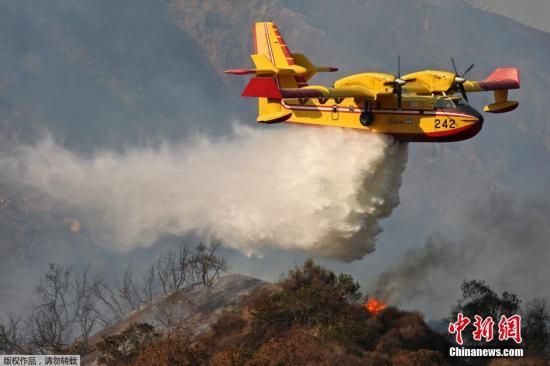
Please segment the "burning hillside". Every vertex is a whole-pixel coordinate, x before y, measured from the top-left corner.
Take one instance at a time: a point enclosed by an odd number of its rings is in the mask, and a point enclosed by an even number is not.
[[[48,330],[53,323],[43,322],[37,315],[48,315],[51,310],[47,301],[37,306],[28,321],[14,320],[0,326],[0,353],[40,353],[81,354],[83,365],[135,366],[202,365],[354,365],[408,366],[468,364],[468,360],[450,357],[450,350],[457,348],[444,330],[440,334],[428,326],[419,312],[403,311],[391,306],[376,298],[363,298],[358,284],[350,275],[335,273],[308,260],[302,266],[291,271],[277,283],[272,284],[248,277],[234,274],[197,283],[160,293],[145,301],[97,332],[78,335],[71,331],[71,323],[58,323],[66,337],[37,338],[36,330]],[[526,357],[514,359],[518,365],[543,365],[548,334],[541,331],[550,319],[546,303],[539,301],[526,306],[525,344],[521,345]],[[509,294],[498,296],[480,280],[463,284],[463,298],[459,300],[457,309],[469,315],[482,304],[489,310],[518,312],[520,300]],[[56,307],[64,317],[92,306],[91,312],[75,321],[80,325],[87,320],[102,323],[105,312],[95,313],[97,301],[129,288],[139,293],[139,283],[134,282],[132,274],[127,271],[122,288],[106,288],[101,281],[92,287],[102,291],[90,293],[85,307]],[[206,253],[200,251],[187,260],[184,273],[178,270],[169,273],[197,276],[193,264]],[[72,277],[70,272],[60,271],[62,285],[75,279],[81,289],[87,275]],[[475,365],[506,365],[506,359],[483,358]],[[108,302],[113,306],[135,298],[124,294]],[[178,256],[163,256],[154,268],[164,273],[166,259]],[[63,297],[73,303],[71,293],[63,292]],[[486,294],[482,297],[470,295],[480,292]],[[50,270],[45,277],[54,279]],[[29,329],[21,329],[20,324],[25,324]],[[511,344],[491,344],[496,347]],[[42,281],[42,289],[49,283]]]
[[[153,310],[144,309],[132,314],[122,326],[116,326],[96,337],[95,351],[84,359],[88,362],[95,358],[101,364],[126,366],[189,364],[234,365],[435,365],[446,364],[447,341],[428,327],[420,314],[397,310],[376,299],[370,299],[366,304],[362,304],[358,285],[351,276],[343,274],[338,275],[308,260],[303,266],[292,271],[278,283],[273,285],[256,283],[248,279],[244,282],[240,276],[222,277],[210,291],[218,295],[199,297],[204,300],[195,310],[203,315],[200,322],[188,320],[198,318],[192,314],[184,315],[185,320],[173,322],[179,326],[168,333],[161,323],[143,324],[149,319],[143,315]],[[226,294],[237,288],[242,289],[252,289],[249,295],[242,291],[238,296]],[[156,301],[154,307],[158,308],[164,303],[169,303],[170,296]],[[183,300],[187,297],[197,297],[186,291],[180,291],[178,296]],[[133,344],[129,349],[124,345]]]
[[[377,315],[387,308],[388,306],[384,302],[380,300],[375,298],[370,298],[364,305],[365,309],[369,314],[373,315]]]

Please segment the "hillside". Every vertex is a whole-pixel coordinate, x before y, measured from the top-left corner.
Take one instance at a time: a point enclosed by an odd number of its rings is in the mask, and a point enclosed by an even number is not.
[[[480,358],[474,359],[449,357],[449,348],[456,345],[452,337],[448,337],[445,320],[441,321],[441,331],[436,331],[425,322],[423,314],[389,307],[378,299],[362,296],[357,283],[350,275],[334,273],[308,260],[273,284],[238,275],[223,276],[209,289],[182,289],[168,295],[160,297],[90,338],[88,348],[80,348],[78,342],[73,348],[84,354],[83,365],[139,366],[152,365],[248,365],[366,365],[379,366],[504,365],[508,364],[542,366],[546,361],[540,353],[549,342],[536,331],[541,324],[533,311],[526,315],[525,340],[521,346],[525,353],[523,358]],[[474,281],[470,284],[486,292],[489,296],[473,296],[463,293],[464,309],[490,303],[497,309],[509,305],[509,292],[499,296],[483,283]],[[518,348],[511,342],[495,340],[490,347],[505,348]],[[465,346],[480,345],[466,340]],[[519,300],[511,295],[516,301],[516,312]]]
[[[208,290],[180,290],[130,314],[122,321],[100,332],[89,341],[93,350],[83,358],[83,365],[218,365],[331,365],[337,364],[356,365],[448,365],[445,354],[448,343],[444,337],[433,332],[424,322],[422,315],[390,308],[367,311],[358,301],[361,295],[350,276],[332,273],[310,261],[290,273],[277,284],[270,284],[254,279],[236,275],[223,276]]]
[[[222,277],[210,288],[187,288],[179,290],[167,296],[158,298],[151,304],[144,305],[139,309],[129,314],[122,320],[100,331],[89,340],[90,345],[93,349],[107,337],[119,334],[133,325],[139,323],[147,323],[162,331],[169,332],[174,332],[176,327],[191,330],[190,337],[196,337],[211,331],[213,326],[224,312],[239,311],[245,306],[245,299],[257,288],[268,286],[268,284],[260,280],[240,275],[227,275]],[[84,365],[96,365],[101,353],[97,351],[92,351],[85,356],[82,361]]]

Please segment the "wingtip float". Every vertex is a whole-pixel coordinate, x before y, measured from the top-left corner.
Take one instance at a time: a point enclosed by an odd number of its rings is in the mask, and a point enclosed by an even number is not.
[[[483,108],[486,113],[505,113],[517,108],[519,102],[508,100],[508,90],[520,88],[519,70],[515,67],[497,68],[487,79],[479,81],[465,79],[465,75],[473,68],[473,64],[462,74],[458,73],[454,60],[452,60],[454,71],[427,70],[401,75],[400,59],[397,75],[371,72],[356,74],[337,80],[331,88],[319,85],[309,85],[308,81],[318,72],[333,72],[339,70],[335,67],[315,66],[305,55],[290,52],[276,25],[271,22],[260,22],[253,25],[254,53],[250,56],[256,68],[231,69],[224,72],[236,75],[253,75],[241,96],[258,98],[259,110],[257,121],[264,123],[289,123],[333,126],[358,129],[391,135],[403,142],[441,142],[460,141],[473,137],[482,129],[483,116],[469,104],[467,93],[493,90],[495,101]]]

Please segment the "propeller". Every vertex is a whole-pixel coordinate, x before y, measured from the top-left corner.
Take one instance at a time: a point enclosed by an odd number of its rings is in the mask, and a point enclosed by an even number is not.
[[[472,70],[475,65],[473,62],[464,72],[465,73],[459,74],[459,73],[456,66],[455,61],[453,57],[451,57],[451,61],[455,72],[455,79],[453,83],[453,88],[455,88],[459,90],[464,99],[468,102],[468,98],[463,84],[466,80],[465,75]]]
[[[385,85],[391,85],[393,88],[394,93],[397,94],[398,109],[401,110],[402,102],[402,87],[408,82],[405,80],[401,79],[401,68],[400,55],[398,55],[398,71],[397,75],[394,80],[395,81],[385,83]]]

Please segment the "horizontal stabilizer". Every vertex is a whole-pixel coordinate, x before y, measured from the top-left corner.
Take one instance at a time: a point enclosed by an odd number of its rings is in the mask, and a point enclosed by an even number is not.
[[[224,73],[236,75],[243,75],[250,74],[254,74],[256,73],[256,69],[245,69],[239,68],[237,69],[229,69],[224,71]]]
[[[251,57],[256,69],[241,68],[225,70],[224,72],[228,74],[238,75],[255,74],[258,76],[269,76],[273,77],[278,76],[296,76],[303,77],[308,81],[316,72],[334,72],[338,70],[336,67],[317,67],[310,63],[305,56],[298,54],[298,58],[303,64],[295,64],[282,67],[276,67],[265,55],[259,54],[252,54]]]
[[[477,82],[478,86],[483,90],[497,90],[520,89],[520,81],[519,70],[513,66],[509,68],[497,68],[494,72],[490,74],[488,78],[482,81]]]

